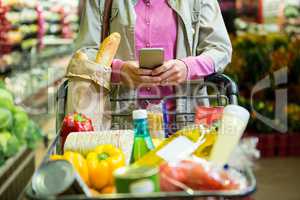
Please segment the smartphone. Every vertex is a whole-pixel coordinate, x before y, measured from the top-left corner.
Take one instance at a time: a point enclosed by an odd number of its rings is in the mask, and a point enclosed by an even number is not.
[[[141,68],[148,69],[153,69],[160,66],[164,63],[164,49],[162,48],[142,48],[140,51],[139,63]]]

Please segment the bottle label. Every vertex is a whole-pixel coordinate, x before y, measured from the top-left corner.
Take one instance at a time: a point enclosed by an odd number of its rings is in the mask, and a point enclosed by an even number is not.
[[[157,152],[156,154],[163,159],[168,162],[175,162],[188,157],[189,156],[194,152],[195,148],[195,143],[188,139],[187,137],[183,136],[179,136],[169,143],[164,147]]]

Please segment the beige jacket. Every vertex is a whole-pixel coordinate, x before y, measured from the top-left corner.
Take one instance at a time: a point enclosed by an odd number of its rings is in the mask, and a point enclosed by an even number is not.
[[[184,58],[190,56],[196,56],[202,54],[209,56],[213,59],[216,72],[222,72],[226,66],[231,61],[232,47],[221,13],[217,0],[168,0],[170,7],[177,13],[178,17],[177,55],[177,59]],[[122,37],[120,47],[115,57],[124,60],[135,60],[134,46],[135,48],[134,32],[136,15],[135,12],[134,7],[138,0],[114,0],[112,5],[111,24],[111,32],[119,32]],[[79,35],[77,42],[77,47],[79,48],[85,46],[98,46],[100,40],[103,9],[105,0],[85,0],[85,4],[82,16]],[[180,94],[185,93],[185,95],[192,92],[190,89],[178,89],[181,90]],[[204,94],[206,90],[201,90],[199,94]]]

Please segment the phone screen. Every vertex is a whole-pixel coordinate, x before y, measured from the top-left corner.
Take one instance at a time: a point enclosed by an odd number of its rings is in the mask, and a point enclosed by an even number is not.
[[[140,50],[140,58],[139,63],[141,68],[149,69],[153,69],[160,66],[164,63],[164,49],[162,48],[144,48]]]

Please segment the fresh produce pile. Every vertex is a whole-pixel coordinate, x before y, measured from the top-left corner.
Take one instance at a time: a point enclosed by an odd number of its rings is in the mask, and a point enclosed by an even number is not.
[[[84,182],[92,189],[93,193],[103,194],[115,192],[113,174],[113,172],[121,167],[125,166],[125,158],[124,154],[120,149],[116,148],[112,145],[108,144],[109,145],[100,145],[90,152],[85,156],[77,152],[68,151],[61,155],[52,155],[50,159],[53,160],[66,160],[70,162],[77,171],[81,177]]]
[[[37,141],[41,139],[42,137],[41,131],[35,123],[31,120],[29,118],[27,114],[22,107],[14,105],[14,99],[12,95],[9,91],[5,89],[3,84],[0,84],[0,166],[4,164],[7,159],[15,155],[18,151],[20,147],[25,145],[29,148],[33,149],[35,146]]]

